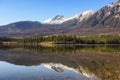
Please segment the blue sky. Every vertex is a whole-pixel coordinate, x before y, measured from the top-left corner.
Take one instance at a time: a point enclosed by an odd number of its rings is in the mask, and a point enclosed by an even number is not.
[[[63,15],[67,17],[69,17],[73,16],[78,13],[88,10],[93,10],[95,11],[100,8],[104,6],[109,3],[116,1],[117,0],[0,0],[0,25],[4,25],[10,23],[20,21],[24,21],[28,20],[35,21],[41,21],[41,22],[47,19],[56,15]]]

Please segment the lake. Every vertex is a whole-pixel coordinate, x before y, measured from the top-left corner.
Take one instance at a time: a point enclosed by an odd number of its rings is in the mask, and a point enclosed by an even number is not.
[[[83,45],[85,46],[79,45],[58,45],[54,46],[14,46],[0,47],[0,80],[120,80],[120,46],[98,46],[100,45],[94,46],[96,45],[89,46]]]

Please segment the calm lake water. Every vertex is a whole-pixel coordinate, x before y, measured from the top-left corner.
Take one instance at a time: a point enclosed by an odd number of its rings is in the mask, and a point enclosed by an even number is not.
[[[48,46],[50,47],[42,46],[26,46],[8,47],[0,47],[0,80],[120,80],[120,46],[84,46],[64,45],[61,45],[57,46]]]

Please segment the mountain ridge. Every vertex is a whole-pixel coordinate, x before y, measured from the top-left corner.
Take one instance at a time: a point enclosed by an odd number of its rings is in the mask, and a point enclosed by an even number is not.
[[[117,27],[115,26],[119,27],[120,25],[110,25],[111,23],[113,21],[113,23],[117,21],[115,20],[115,19],[114,16],[118,13],[119,15],[120,11],[120,1],[118,0],[117,2],[108,4],[108,5],[103,7],[94,13],[94,15],[93,15],[89,18],[88,19],[88,20],[79,24],[78,26],[80,26],[80,27],[84,25],[85,28],[85,26],[94,27],[100,26],[109,27],[107,26],[114,27],[112,26]],[[110,16],[111,17],[114,19],[111,21],[109,20]],[[119,21],[118,23],[120,23],[120,18]],[[110,23],[108,23],[109,21]],[[114,20],[116,21],[114,21],[113,20]],[[85,25],[86,24],[88,25]]]
[[[91,16],[94,12],[93,10],[86,10],[88,11],[81,12],[69,18],[68,18],[63,15],[57,15],[54,17],[48,19],[42,22],[44,24],[61,24],[70,20],[71,20],[75,19],[79,21],[77,22],[80,22],[85,19],[86,19]]]

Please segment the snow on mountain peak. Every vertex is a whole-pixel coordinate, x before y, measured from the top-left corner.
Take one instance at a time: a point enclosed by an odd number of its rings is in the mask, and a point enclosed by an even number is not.
[[[67,18],[62,15],[57,15],[53,18],[51,19],[54,21],[63,20]]]
[[[115,6],[120,5],[120,0],[115,1],[117,2],[109,3],[107,6],[111,8]]]
[[[82,12],[78,14],[77,14],[70,19],[74,18],[72,19],[77,19],[78,21],[79,22],[80,22],[87,19],[89,17],[95,13],[91,10],[87,10],[89,11]]]
[[[43,22],[43,23],[48,24],[60,24],[64,22],[67,18],[62,15],[56,15],[56,16],[49,19]]]
[[[93,15],[94,12],[91,10],[87,10],[89,11],[82,12],[78,14],[77,14],[74,16],[70,18],[67,18],[62,15],[56,15],[56,16],[49,19],[43,22],[45,24],[62,24],[62,23],[67,21],[70,20],[75,19],[79,21],[77,22],[80,22],[84,20],[85,20],[92,15]]]

